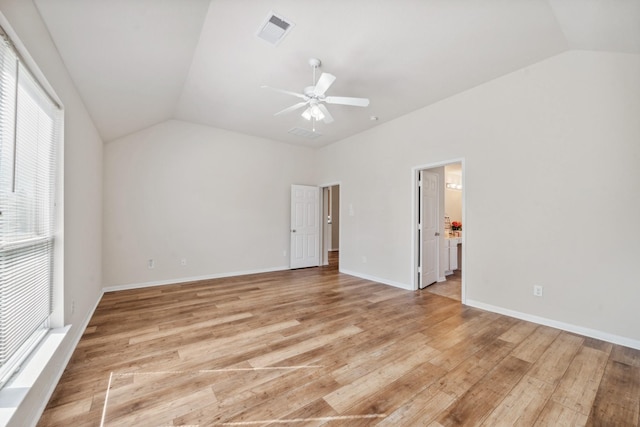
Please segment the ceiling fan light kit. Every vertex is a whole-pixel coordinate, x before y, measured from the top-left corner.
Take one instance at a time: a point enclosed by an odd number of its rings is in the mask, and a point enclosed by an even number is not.
[[[336,80],[335,76],[329,73],[322,73],[316,83],[316,70],[321,66],[321,61],[316,58],[311,58],[308,62],[312,69],[313,77],[313,85],[304,88],[303,93],[299,93],[291,91],[264,86],[261,88],[266,88],[303,99],[303,101],[286,108],[274,114],[275,116],[287,113],[306,107],[301,116],[307,120],[317,121],[321,120],[328,124],[335,121],[327,108],[325,104],[335,104],[362,107],[367,107],[369,104],[369,98],[358,98],[338,96],[325,96],[326,92]]]

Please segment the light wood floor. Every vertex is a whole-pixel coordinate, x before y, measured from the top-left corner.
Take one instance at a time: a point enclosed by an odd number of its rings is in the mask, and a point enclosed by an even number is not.
[[[425,291],[450,298],[455,299],[453,300],[461,301],[461,270],[456,270],[450,275],[446,276],[446,281],[442,282],[438,282],[428,286],[424,289]]]
[[[640,351],[627,348],[468,307],[452,299],[423,291],[405,291],[338,273],[334,266],[108,293],[103,297],[40,421],[39,426],[211,426],[215,425],[362,426],[449,426],[453,425],[516,426],[638,426],[640,406]]]

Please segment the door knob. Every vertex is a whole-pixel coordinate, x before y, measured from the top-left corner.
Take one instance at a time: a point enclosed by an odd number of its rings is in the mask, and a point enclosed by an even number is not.
[[[294,229],[290,230],[294,233],[297,231]]]
[[[439,232],[435,232],[435,236],[440,236],[440,233]]]

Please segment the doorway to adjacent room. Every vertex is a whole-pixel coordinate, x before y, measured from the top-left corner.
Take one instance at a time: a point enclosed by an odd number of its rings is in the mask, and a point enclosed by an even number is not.
[[[322,260],[321,265],[326,265],[337,266],[339,262],[340,234],[340,188],[339,184],[333,184],[322,186],[322,216],[321,216],[323,228],[322,239],[323,241],[321,255]]]
[[[414,288],[424,290],[464,302],[465,298],[464,263],[464,237],[463,224],[465,223],[463,174],[464,160],[454,160],[447,162],[414,168],[414,211],[415,215],[414,228]]]

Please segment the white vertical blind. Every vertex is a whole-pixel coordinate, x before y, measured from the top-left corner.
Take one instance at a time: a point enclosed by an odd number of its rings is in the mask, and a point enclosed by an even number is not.
[[[60,135],[62,113],[42,89],[19,59],[9,41],[4,36],[0,41],[0,385],[7,380],[47,327],[52,308],[53,259],[55,166],[55,151]]]

